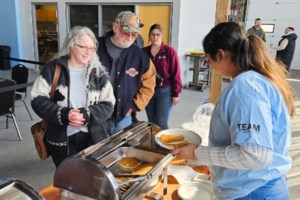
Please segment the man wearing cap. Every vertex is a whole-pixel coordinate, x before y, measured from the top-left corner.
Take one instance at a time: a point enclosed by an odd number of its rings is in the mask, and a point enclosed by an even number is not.
[[[113,28],[114,34],[111,36],[105,36],[98,39],[99,43],[98,52],[101,63],[106,67],[110,77],[110,81],[114,89],[114,93],[116,98],[116,102],[113,115],[108,121],[108,132],[112,135],[132,124],[131,114],[135,111],[144,110],[154,93],[156,70],[151,60],[134,42],[140,31],[140,22],[136,15],[129,11],[125,11],[118,14],[113,24]]]
[[[134,44],[136,44],[139,48],[143,48],[144,46],[144,41],[141,35],[139,34],[137,35],[139,36],[135,39]],[[114,35],[114,31],[112,30],[111,30],[107,32],[106,35],[107,36],[112,36]],[[144,27],[144,24],[140,22],[139,26],[140,28]]]

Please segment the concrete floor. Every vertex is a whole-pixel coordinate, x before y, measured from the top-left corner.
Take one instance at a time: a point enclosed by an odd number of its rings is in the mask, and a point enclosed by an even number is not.
[[[32,122],[24,106],[20,102],[16,104],[16,118],[24,141],[19,141],[15,128],[12,121],[9,121],[9,129],[5,129],[5,117],[0,117],[0,179],[13,178],[24,181],[32,186],[37,190],[41,189],[52,183],[53,175],[55,171],[55,167],[51,159],[41,161],[36,154],[32,137],[30,132],[30,128],[32,124],[40,120],[33,112],[30,105],[30,98],[27,98],[27,104],[29,107],[34,120]],[[299,189],[300,183],[300,71],[291,71],[289,80],[296,93],[297,101],[297,114],[293,119],[292,123],[293,133],[293,139],[290,151],[293,158],[293,167],[287,176],[289,185],[291,200],[300,200],[300,193]],[[209,89],[205,89],[203,93],[195,89],[184,89],[181,95],[181,103],[174,107],[170,119],[170,128],[176,128],[181,126],[185,122],[192,121],[192,117],[195,110],[209,97]],[[6,71],[0,70],[0,77],[10,77],[10,70]],[[147,120],[146,117],[145,112],[142,112],[137,115],[140,120]],[[35,71],[31,71],[30,76],[30,81],[34,80],[36,75]]]

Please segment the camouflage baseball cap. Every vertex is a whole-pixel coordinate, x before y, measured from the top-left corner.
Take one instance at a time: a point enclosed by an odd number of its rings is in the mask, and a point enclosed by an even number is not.
[[[115,23],[120,25],[123,31],[126,32],[136,32],[140,33],[140,21],[135,14],[130,11],[123,11],[118,14],[115,20]]]

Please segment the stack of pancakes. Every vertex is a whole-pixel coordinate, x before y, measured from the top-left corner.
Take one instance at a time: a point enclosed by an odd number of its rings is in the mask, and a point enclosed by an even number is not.
[[[161,134],[160,139],[161,142],[166,145],[174,147],[183,146],[181,145],[187,144],[187,141],[183,135],[175,134]]]
[[[121,168],[127,171],[132,171],[132,174],[135,175],[143,175],[150,171],[153,167],[155,165],[154,163],[150,163],[142,164],[142,161],[134,157],[124,157],[120,159],[118,163]]]
[[[125,170],[132,170],[139,166],[142,162],[138,159],[134,157],[124,157],[120,159],[118,163],[121,168]]]
[[[187,160],[179,156],[177,156],[172,160],[171,160],[169,164],[172,165],[186,165],[187,164]]]

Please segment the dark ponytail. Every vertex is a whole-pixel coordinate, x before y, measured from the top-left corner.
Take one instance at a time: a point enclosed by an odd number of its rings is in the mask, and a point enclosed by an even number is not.
[[[248,38],[245,38],[241,39],[240,43],[236,52],[237,53],[232,55],[234,62],[240,69],[240,71],[255,70],[253,65],[251,63],[251,57],[249,54],[249,46],[250,46]]]
[[[239,68],[239,71],[244,71],[249,70],[249,59],[248,55],[249,43],[243,31],[240,26],[236,23],[232,22],[225,22],[217,25],[207,34],[203,41],[203,45],[205,53],[209,54],[211,58],[215,60],[219,49],[221,49],[225,51],[230,52],[232,62]]]

